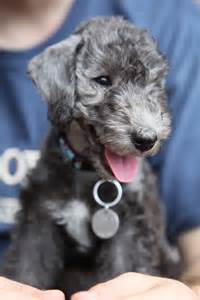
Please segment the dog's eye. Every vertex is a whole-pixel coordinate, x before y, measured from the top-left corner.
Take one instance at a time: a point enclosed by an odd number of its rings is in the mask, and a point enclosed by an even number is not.
[[[100,76],[92,79],[94,80],[94,81],[100,85],[107,87],[112,85],[112,82],[109,76]]]

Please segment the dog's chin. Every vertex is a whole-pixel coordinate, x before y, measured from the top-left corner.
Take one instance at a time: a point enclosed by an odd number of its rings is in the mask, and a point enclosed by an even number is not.
[[[91,151],[90,152],[89,157],[88,157],[92,164],[94,169],[101,178],[107,180],[118,180],[120,181],[114,174],[109,163],[107,158],[106,157],[106,150],[108,147],[109,146],[105,145],[96,142],[95,146],[90,148]],[[122,151],[118,150],[112,152],[114,155],[124,157],[122,156],[130,155],[134,156],[134,157],[139,159],[142,155],[137,153],[138,154],[131,152],[133,153],[128,153],[124,154]],[[93,151],[92,149],[93,147]]]
[[[142,153],[141,156],[145,158],[146,157],[148,157],[156,155],[159,151],[161,146],[161,142],[159,141],[157,141],[153,147],[154,148],[152,148],[149,150]]]

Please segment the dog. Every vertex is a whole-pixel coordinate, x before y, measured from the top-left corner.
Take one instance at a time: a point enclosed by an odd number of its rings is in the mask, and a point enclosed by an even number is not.
[[[52,126],[41,152],[41,156],[37,165],[27,177],[27,183],[21,191],[21,207],[12,236],[12,241],[8,251],[3,272],[5,276],[41,289],[60,288],[68,297],[77,291],[84,290],[99,282],[107,280],[125,272],[131,271],[155,275],[169,275],[168,267],[171,262],[165,232],[164,214],[160,202],[156,178],[145,157],[156,154],[162,143],[170,134],[170,116],[167,106],[167,97],[165,87],[165,80],[168,70],[167,63],[158,50],[156,44],[146,31],[137,27],[120,17],[98,17],[81,24],[69,38],[49,48],[31,60],[28,69],[29,75],[48,105],[48,116]],[[94,187],[103,178],[105,185],[101,193],[102,209],[93,196]],[[110,209],[107,204],[114,201],[116,196],[116,182],[121,182],[122,200]],[[108,227],[105,220],[96,215],[100,209],[109,213]],[[98,224],[93,223],[96,216]],[[113,224],[110,215],[114,215]],[[106,236],[111,228],[113,232]]]

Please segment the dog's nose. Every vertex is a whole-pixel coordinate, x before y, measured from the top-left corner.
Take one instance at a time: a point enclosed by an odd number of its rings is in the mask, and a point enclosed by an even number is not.
[[[157,136],[155,132],[155,131],[148,129],[149,130],[144,130],[139,133],[136,133],[136,132],[132,134],[132,141],[136,149],[142,151],[140,152],[144,152],[150,150],[154,145],[157,140]]]

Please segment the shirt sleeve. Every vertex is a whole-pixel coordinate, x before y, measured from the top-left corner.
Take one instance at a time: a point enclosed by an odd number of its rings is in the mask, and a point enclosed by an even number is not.
[[[168,141],[162,148],[160,154],[151,161],[156,170],[158,171],[161,196],[166,208],[167,228],[167,232],[170,240],[173,241],[177,235],[200,225],[200,5],[195,4],[195,1],[187,0],[170,0],[166,1],[154,0],[148,2],[142,0],[138,1],[132,1],[136,4],[131,7],[131,1],[124,0],[124,12],[129,20],[149,30],[155,38],[161,51],[166,57],[169,63],[169,75],[167,81],[167,88],[169,96],[169,104],[172,116],[172,134]],[[145,9],[145,2],[146,2],[148,9]]]
[[[167,85],[169,96],[169,104],[172,116],[172,133],[170,139],[157,159],[159,163],[159,172],[161,196],[165,204],[167,216],[167,230],[169,238],[172,242],[181,233],[200,226],[200,14],[196,6],[184,0],[185,4],[177,14],[177,26],[173,28],[173,33],[169,42],[167,50],[167,57],[169,61],[170,69]]]

